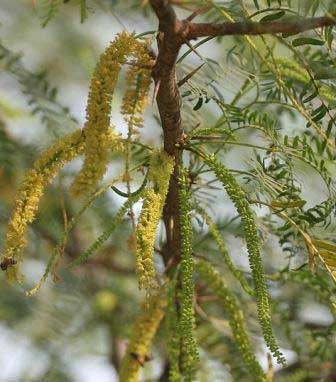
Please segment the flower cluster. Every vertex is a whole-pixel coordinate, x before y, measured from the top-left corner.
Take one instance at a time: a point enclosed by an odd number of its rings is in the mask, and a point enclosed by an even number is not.
[[[172,279],[168,287],[167,296],[167,306],[165,320],[165,325],[167,341],[167,350],[169,361],[169,382],[181,382],[181,374],[179,360],[180,356],[181,344],[181,340],[180,331],[176,329],[179,327],[179,319],[177,309],[178,302],[177,299],[177,280]]]
[[[248,370],[254,378],[255,382],[260,382],[265,381],[265,376],[253,352],[252,347],[245,325],[243,313],[239,306],[235,297],[232,292],[228,289],[219,273],[206,261],[198,261],[196,265],[198,271],[202,279],[207,285],[218,297],[229,318],[229,322],[235,341],[235,343]]]
[[[21,249],[26,245],[26,241],[25,237],[28,224],[32,222],[35,218],[39,203],[45,188],[53,179],[63,165],[82,153],[84,149],[84,139],[81,131],[79,130],[61,139],[48,149],[44,151],[38,160],[34,163],[33,167],[27,174],[20,188],[16,199],[15,208],[8,226],[5,243],[4,258],[17,258]],[[15,266],[8,268],[8,274],[19,281],[19,274],[17,271],[17,264]]]
[[[307,85],[311,82],[311,78],[307,70],[301,65],[295,61],[288,58],[282,57],[276,57],[275,62],[277,65],[277,69],[282,77],[286,77],[302,84]],[[332,87],[322,83],[316,83],[315,85],[317,86],[319,94],[328,101],[334,102],[335,96],[335,92]]]
[[[265,341],[272,353],[277,359],[278,362],[284,364],[285,360],[278,347],[273,333],[270,314],[270,308],[263,267],[260,255],[260,246],[259,239],[253,213],[250,208],[248,201],[244,192],[230,172],[214,155],[209,155],[205,157],[205,162],[221,182],[231,200],[235,206],[241,219],[245,235],[249,257],[249,261],[255,288],[255,292],[257,303],[258,317],[263,333]]]
[[[181,287],[179,291],[180,311],[179,316],[179,324],[181,339],[181,370],[184,376],[184,381],[194,381],[199,359],[197,349],[197,344],[194,335],[195,318],[194,313],[194,283],[193,276],[194,266],[192,242],[193,234],[190,213],[191,209],[190,204],[190,196],[188,188],[187,174],[181,169],[180,180],[180,191],[179,200],[181,247],[181,254],[180,273]]]
[[[192,245],[192,228],[190,214],[190,198],[187,181],[187,175],[182,168],[180,172],[179,202],[180,224],[181,250],[181,260],[178,270],[177,279],[173,281],[170,287],[168,298],[167,327],[171,338],[168,344],[169,361],[171,366],[170,373],[170,380],[190,382],[195,379],[199,359],[196,340],[194,336],[195,319],[194,312],[194,284],[193,275],[194,265]]]
[[[107,159],[109,150],[114,137],[113,132],[110,126],[110,119],[111,105],[113,94],[118,78],[121,67],[128,55],[133,52],[137,44],[134,35],[125,32],[121,32],[105,51],[101,56],[92,77],[86,112],[86,123],[84,127],[84,132],[86,140],[85,149],[85,158],[83,167],[72,186],[71,191],[73,195],[76,195],[94,190],[98,181],[102,178],[106,170]]]
[[[148,177],[154,184],[154,188],[147,188],[144,193],[144,201],[142,209],[136,229],[136,267],[139,278],[139,287],[149,289],[154,286],[153,282],[155,274],[155,269],[153,259],[154,246],[157,228],[161,217],[164,204],[168,190],[170,177],[173,170],[173,161],[171,157],[163,151],[155,151],[150,160],[150,165]]]
[[[161,195],[162,201],[164,204],[168,190],[170,178],[174,168],[174,161],[173,157],[169,156],[165,151],[161,150],[157,150],[152,153],[150,158],[148,180],[153,182],[155,191]]]
[[[155,269],[153,259],[154,246],[157,228],[162,212],[162,203],[161,196],[152,189],[147,189],[144,193],[144,201],[138,224],[136,228],[136,267],[139,278],[139,287],[149,289],[154,286],[153,282],[155,275]]]
[[[162,289],[156,294],[151,296],[149,300],[146,300],[142,307],[142,311],[136,320],[132,331],[130,341],[127,348],[126,354],[122,362],[119,379],[120,382],[138,382],[141,367],[148,358],[151,345],[160,323],[164,315],[164,311],[166,304],[166,298]]]
[[[146,42],[142,43],[137,41],[136,47],[133,53],[132,53],[135,59],[128,71],[126,75],[126,90],[122,101],[121,112],[124,116],[125,120],[128,124],[129,132],[131,135],[137,132],[137,129],[142,127],[144,121],[142,115],[147,105],[148,99],[148,94],[151,82],[151,73],[150,64],[152,61],[149,51],[148,45]]]

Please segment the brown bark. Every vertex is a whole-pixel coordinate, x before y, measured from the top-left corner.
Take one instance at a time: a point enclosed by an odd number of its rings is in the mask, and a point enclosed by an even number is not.
[[[211,37],[231,35],[255,35],[270,34],[287,33],[296,34],[313,29],[329,26],[336,25],[336,13],[329,16],[315,18],[301,19],[292,21],[277,21],[260,23],[258,22],[226,22],[218,24],[214,23],[188,23],[186,27],[187,28],[186,37],[189,40],[201,37]]]
[[[162,124],[164,136],[164,148],[167,153],[174,157],[175,161],[175,166],[173,175],[170,182],[169,189],[164,209],[164,221],[166,229],[167,238],[167,242],[165,250],[165,262],[173,258],[178,258],[180,253],[179,217],[178,213],[179,207],[179,199],[178,170],[181,160],[181,151],[175,146],[182,139],[183,133],[181,117],[181,101],[177,82],[175,65],[180,48],[184,41],[183,33],[184,29],[184,23],[178,20],[169,2],[164,0],[151,0],[150,2],[159,20],[159,24],[158,47],[159,51],[156,64],[153,70],[153,76],[155,84],[158,89],[156,99]]]

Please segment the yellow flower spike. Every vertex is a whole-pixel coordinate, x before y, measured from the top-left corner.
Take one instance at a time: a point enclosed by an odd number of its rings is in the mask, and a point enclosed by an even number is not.
[[[174,161],[173,157],[169,156],[165,151],[161,151],[157,150],[152,155],[150,159],[150,164],[148,176],[149,180],[154,182],[156,190],[162,195],[163,202],[165,200],[168,190],[170,178],[174,168]]]
[[[166,306],[166,299],[161,289],[157,294],[151,296],[149,300],[146,300],[142,307],[142,310],[139,315],[134,324],[127,350],[122,362],[119,379],[120,382],[139,382],[141,368],[146,360],[148,360],[151,345],[160,323],[164,315],[164,310]]]
[[[180,339],[180,349],[179,364],[184,382],[191,382],[195,380],[199,362],[198,347],[194,332],[195,330],[195,317],[194,306],[195,286],[193,277],[194,269],[193,246],[193,230],[191,218],[190,193],[188,179],[188,172],[181,166],[179,182],[180,186],[179,193],[179,208],[180,224],[181,246],[181,258],[178,279],[178,288],[176,292],[179,306],[179,318],[178,327]]]
[[[157,228],[160,220],[168,189],[170,177],[174,167],[174,162],[172,158],[163,151],[155,151],[150,160],[150,165],[148,177],[154,184],[154,188],[148,188],[144,194],[144,201],[138,224],[136,228],[136,267],[139,278],[139,287],[149,290],[155,286],[154,280],[155,274],[155,268],[153,260],[154,247]]]
[[[129,69],[126,75],[126,90],[122,101],[121,112],[124,116],[128,128],[127,137],[125,144],[125,172],[124,176],[128,193],[130,193],[131,189],[130,181],[131,181],[130,169],[131,153],[131,144],[132,136],[138,132],[139,128],[143,127],[144,120],[142,114],[144,113],[148,98],[148,94],[151,82],[151,72],[149,64],[152,60],[149,51],[149,46],[148,42],[141,42],[137,41],[137,46],[133,53],[134,61],[130,64],[134,64]],[[133,217],[133,206],[131,206],[130,212]],[[134,218],[131,225],[135,226]]]
[[[310,82],[310,78],[308,72],[300,65],[295,61],[287,58],[281,57],[276,57],[275,60],[281,75],[292,79],[302,83],[306,84]]]
[[[133,54],[135,58],[134,66],[131,66],[128,71],[126,77],[126,83],[127,87],[123,98],[121,110],[125,120],[128,124],[130,134],[136,133],[138,128],[143,127],[143,119],[142,115],[148,102],[148,94],[151,82],[151,71],[147,66],[153,61],[149,53],[148,44],[146,43],[137,42],[137,47]]]
[[[165,326],[167,342],[167,351],[169,363],[169,382],[181,382],[183,377],[180,368],[181,338],[181,334],[179,328],[179,315],[177,310],[179,305],[177,285],[177,280],[173,278],[167,287],[167,305],[165,317]]]
[[[82,169],[75,180],[70,190],[74,196],[84,193],[90,192],[95,189],[98,182],[105,174],[109,150],[111,145],[111,133],[110,120],[111,104],[114,91],[122,65],[127,57],[135,52],[144,50],[141,43],[137,41],[133,35],[126,32],[121,32],[100,57],[99,61],[92,77],[86,112],[86,123],[84,127],[84,131],[86,139],[85,154],[85,159]]]
[[[2,259],[9,258],[15,258],[16,261],[20,261],[19,253],[26,244],[26,233],[28,224],[32,222],[35,218],[39,203],[45,188],[57,174],[60,169],[66,163],[82,153],[84,149],[84,138],[81,131],[77,131],[62,138],[47,150],[43,152],[39,159],[34,163],[33,167],[27,174],[18,192],[15,208],[8,226],[5,242],[5,247]],[[21,276],[19,275],[18,264],[7,269],[9,279],[15,279],[21,282]]]
[[[136,267],[139,278],[139,288],[151,289],[154,285],[155,269],[153,259],[154,246],[157,228],[162,212],[162,200],[161,195],[156,193],[153,189],[147,189],[145,192],[144,201],[138,224],[136,230]]]
[[[311,79],[309,74],[305,67],[301,65],[297,62],[289,58],[281,57],[276,57],[275,62],[277,65],[277,69],[282,77],[286,77],[293,80],[306,85],[310,83]],[[321,83],[321,81],[317,81],[315,85],[317,86],[319,95],[326,100],[330,102],[334,103],[335,99],[335,90],[331,86]]]

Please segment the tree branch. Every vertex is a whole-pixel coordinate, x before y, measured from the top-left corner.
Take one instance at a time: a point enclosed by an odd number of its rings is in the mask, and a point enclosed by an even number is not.
[[[159,20],[159,30],[162,32],[169,32],[167,33],[174,31],[174,28],[176,20],[176,15],[173,8],[168,0],[151,0],[150,3],[156,15]]]
[[[249,21],[241,22],[226,22],[218,24],[212,23],[194,23],[188,22],[187,24],[186,39],[190,40],[202,37],[211,37],[231,35],[256,35],[267,34],[288,33],[295,34],[309,30],[329,26],[336,25],[336,13],[332,13],[328,16],[315,18],[301,19],[295,20],[297,21],[289,20],[275,21],[262,23]]]
[[[181,151],[177,148],[176,144],[181,141],[183,133],[181,118],[181,101],[176,76],[176,70],[175,65],[180,48],[184,41],[183,31],[185,30],[185,23],[177,19],[173,9],[167,0],[150,0],[150,3],[159,20],[159,34],[157,39],[159,52],[155,66],[152,73],[157,89],[157,96],[156,98],[163,129],[164,139],[164,148],[167,153],[174,157],[175,163],[174,171],[170,183],[163,216],[165,224],[167,237],[164,260],[167,265],[169,259],[173,258],[177,259],[180,254],[179,205],[179,187],[178,180],[179,176],[178,169],[181,162]]]

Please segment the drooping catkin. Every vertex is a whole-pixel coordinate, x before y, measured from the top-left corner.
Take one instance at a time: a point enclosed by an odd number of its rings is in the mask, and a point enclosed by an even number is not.
[[[179,361],[181,348],[181,339],[179,327],[179,316],[177,311],[178,307],[177,294],[177,280],[173,279],[170,283],[167,288],[167,305],[165,319],[165,325],[167,341],[167,350],[169,362],[169,382],[181,382],[182,378]]]
[[[135,59],[131,66],[128,70],[126,76],[126,90],[122,101],[121,112],[124,116],[124,118],[128,125],[131,135],[137,132],[137,129],[143,127],[143,114],[148,102],[148,94],[151,82],[151,73],[150,64],[152,61],[149,51],[148,46],[146,42],[141,43],[137,41],[136,49],[132,54]]]
[[[26,244],[26,232],[28,226],[35,218],[39,203],[45,188],[53,179],[64,165],[83,152],[84,148],[84,138],[81,131],[79,130],[62,138],[49,148],[42,153],[40,157],[34,164],[32,168],[26,175],[16,197],[15,208],[8,226],[5,242],[5,247],[3,257],[10,258],[15,258],[15,260],[20,260],[20,252]],[[19,281],[18,264],[7,269],[9,277]]]
[[[140,313],[134,324],[127,350],[122,362],[120,371],[119,382],[138,382],[140,377],[140,373],[142,365],[142,361],[144,361],[150,356],[150,348],[161,321],[164,315],[164,311],[166,306],[166,300],[165,291],[161,289],[155,294],[149,297],[149,300],[146,300],[143,305]]]
[[[144,200],[143,205],[136,230],[136,268],[139,279],[139,287],[140,289],[144,288],[149,290],[154,287],[155,268],[153,258],[154,246],[157,228],[162,212],[162,205],[161,196],[152,189],[146,189],[144,193]]]
[[[168,190],[170,180],[174,167],[174,159],[168,154],[162,150],[157,150],[152,153],[150,159],[148,176],[148,180],[153,182],[155,191],[161,195],[162,199],[162,203],[164,204]]]
[[[227,267],[238,281],[243,289],[250,295],[254,295],[254,291],[249,285],[243,274],[240,270],[236,268],[231,259],[221,235],[216,225],[212,220],[208,214],[199,206],[197,206],[196,209],[198,213],[202,216],[209,228],[209,231],[214,239],[223,257],[225,263]]]
[[[253,376],[254,381],[259,382],[265,381],[265,376],[262,369],[257,360],[253,351],[252,346],[245,325],[243,313],[239,306],[236,298],[232,292],[227,287],[223,279],[218,272],[211,266],[209,262],[200,260],[196,264],[196,268],[202,279],[218,298],[223,307],[226,311],[228,315],[230,325],[235,342],[235,344],[249,373]]]
[[[193,278],[194,264],[192,243],[193,237],[193,233],[190,214],[191,210],[190,203],[190,194],[188,186],[187,172],[180,168],[179,191],[179,206],[180,226],[181,248],[181,257],[177,279],[177,298],[179,305],[179,326],[178,324],[180,339],[180,355],[179,359],[181,372],[185,382],[190,382],[195,380],[199,359],[196,340],[194,333],[195,326],[194,303],[194,280]]]
[[[271,321],[269,301],[265,279],[264,271],[260,255],[260,245],[255,220],[244,191],[237,182],[229,170],[213,155],[206,155],[204,161],[216,175],[218,179],[223,185],[228,195],[235,206],[241,219],[245,235],[246,242],[249,255],[249,262],[254,283],[257,306],[258,317],[263,333],[264,338],[267,345],[272,353],[277,359],[278,363],[285,364],[285,359],[280,351],[273,333]]]
[[[122,65],[125,61],[126,57],[136,50],[142,44],[136,40],[133,34],[122,32],[116,38],[109,46],[101,56],[92,77],[86,112],[86,123],[84,127],[84,132],[86,139],[84,164],[80,172],[74,182],[71,188],[72,195],[77,195],[93,191],[96,187],[99,180],[104,176],[106,169],[109,149],[114,138],[113,131],[110,126],[110,120],[111,104],[114,91]]]
[[[125,144],[125,166],[124,179],[126,183],[128,193],[131,193],[131,177],[130,173],[131,151],[131,142],[133,135],[139,133],[139,128],[143,127],[144,120],[143,115],[148,102],[148,94],[151,82],[151,63],[153,62],[149,48],[149,41],[139,42],[137,40],[137,46],[133,53],[134,61],[130,63],[131,65],[126,74],[126,89],[122,100],[121,111],[127,124],[127,138]],[[133,206],[130,207],[131,216],[134,216],[133,211]],[[135,226],[134,220],[132,217],[132,225]]]
[[[304,85],[308,85],[312,80],[308,72],[303,65],[293,60],[286,57],[275,57],[274,61],[277,66],[277,70],[281,76],[298,82]],[[335,93],[334,88],[330,86],[317,81],[314,85],[318,88],[318,92],[320,96],[330,102],[334,102],[335,98]]]
[[[305,68],[295,61],[284,57],[276,57],[275,60],[276,65],[277,63],[277,68],[282,76],[284,76],[305,84],[309,83],[310,82],[310,78],[308,73],[305,69]]]
[[[172,158],[163,151],[156,151],[151,155],[148,179],[154,183],[154,188],[147,188],[144,192],[144,200],[142,209],[136,229],[136,267],[139,278],[139,287],[149,290],[155,286],[154,280],[155,274],[155,269],[153,259],[154,247],[157,229],[161,216],[168,189],[170,177],[174,166],[174,162]]]

